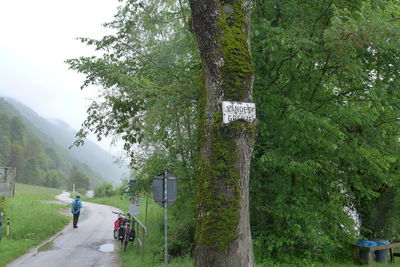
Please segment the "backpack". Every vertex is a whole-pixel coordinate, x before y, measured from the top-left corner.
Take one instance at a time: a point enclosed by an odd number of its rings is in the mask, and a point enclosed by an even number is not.
[[[73,206],[73,212],[76,213],[77,213],[79,209],[78,200],[75,200],[75,202]]]

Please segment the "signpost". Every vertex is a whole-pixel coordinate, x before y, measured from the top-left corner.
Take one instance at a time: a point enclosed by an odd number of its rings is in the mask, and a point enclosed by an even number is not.
[[[13,197],[14,195],[15,189],[15,185],[16,169],[14,168],[7,167],[3,168],[0,168],[0,196],[3,197]]]
[[[136,195],[131,197],[130,196],[129,210],[129,214],[136,216],[138,216],[140,213],[140,198],[139,193],[136,193]]]
[[[4,214],[5,206],[5,197],[14,197],[15,187],[16,168],[7,167],[3,167],[5,168],[0,168],[0,195],[2,198],[2,204],[0,214],[0,242],[2,238],[2,227]]]
[[[164,257],[164,263],[166,267],[168,264],[168,250],[167,246],[168,236],[167,230],[168,216],[168,206],[172,205],[175,201],[177,197],[177,185],[176,178],[171,174],[165,171],[164,173],[154,177],[152,185],[153,195],[154,199],[160,206],[164,207],[164,230],[165,234]]]
[[[251,122],[255,120],[256,118],[256,110],[255,103],[236,102],[226,101],[222,101],[223,121],[225,124],[239,120],[243,120]]]
[[[130,180],[129,182],[128,189],[129,187],[128,191],[130,191],[129,196],[129,214],[131,215],[138,216],[140,213],[140,195],[138,191],[133,190],[133,194],[132,191],[130,189],[136,184],[136,180]]]

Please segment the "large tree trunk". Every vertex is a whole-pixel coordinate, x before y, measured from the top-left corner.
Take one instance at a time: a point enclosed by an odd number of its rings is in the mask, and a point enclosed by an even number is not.
[[[197,172],[197,217],[195,258],[196,266],[202,267],[213,266],[224,266],[228,267],[243,266],[254,266],[253,252],[249,218],[249,191],[250,161],[256,134],[256,123],[242,120],[226,124],[222,124],[222,108],[221,101],[252,102],[252,89],[254,78],[254,69],[249,47],[249,21],[250,1],[242,0],[189,0],[192,12],[192,28],[197,40],[202,60],[204,79],[204,87],[200,89],[199,147],[200,155]]]

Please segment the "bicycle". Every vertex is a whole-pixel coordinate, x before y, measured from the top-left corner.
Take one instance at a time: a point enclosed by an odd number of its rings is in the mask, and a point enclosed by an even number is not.
[[[113,211],[113,213],[118,214],[118,218],[114,223],[114,238],[120,240],[121,242],[121,247],[124,247],[124,251],[126,251],[127,246],[129,242],[133,242],[135,238],[134,221],[134,219],[130,219],[130,215],[129,214],[127,215],[123,213]]]

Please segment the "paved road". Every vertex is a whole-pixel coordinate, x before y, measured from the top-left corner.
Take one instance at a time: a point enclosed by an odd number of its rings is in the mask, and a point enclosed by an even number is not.
[[[111,213],[114,208],[107,206],[84,202],[78,224],[79,228],[73,230],[72,223],[67,226],[59,233],[45,242],[45,243],[10,263],[5,267],[89,267],[93,266],[100,267],[116,267],[121,265],[118,253],[115,251],[119,245],[113,238],[113,223],[115,219],[115,214]],[[56,197],[61,201],[71,203],[72,199],[69,198],[69,193],[64,193]],[[44,217],[44,227],[46,222]]]

